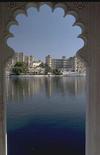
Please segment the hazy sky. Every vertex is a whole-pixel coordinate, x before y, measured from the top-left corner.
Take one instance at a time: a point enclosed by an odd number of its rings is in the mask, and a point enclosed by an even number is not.
[[[23,14],[19,14],[16,16],[17,22],[18,20],[19,25],[13,25],[11,26],[9,31],[15,36],[7,40],[7,44],[15,50],[15,52],[23,52],[27,55],[32,55],[36,57],[37,59],[41,59],[44,60],[44,57],[49,54],[53,57],[56,58],[61,58],[63,55],[67,57],[74,56],[74,55],[84,44],[83,40],[79,38],[77,38],[80,33],[81,35],[82,29],[78,26],[73,26],[73,25],[75,21],[75,17],[70,15],[63,17],[64,13],[63,9],[59,8],[55,9],[53,13],[52,14],[51,8],[46,5],[44,5],[40,7],[40,12],[38,12],[36,8],[32,7],[27,10],[28,16],[27,16]]]

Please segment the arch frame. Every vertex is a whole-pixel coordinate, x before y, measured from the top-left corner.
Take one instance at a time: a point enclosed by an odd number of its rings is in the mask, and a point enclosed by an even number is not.
[[[77,53],[78,56],[82,58],[86,65],[88,65],[88,59],[87,54],[85,48],[86,50],[87,42],[87,35],[86,31],[87,32],[85,24],[86,26],[87,24],[83,22],[82,18],[79,17],[80,11],[81,11],[85,8],[86,10],[87,6],[87,3],[85,2],[72,2],[74,3],[66,2],[67,3],[63,2],[9,2],[8,4],[10,11],[10,16],[9,20],[8,20],[6,25],[7,25],[5,29],[4,38],[5,42],[7,42],[7,39],[10,37],[14,37],[12,33],[9,32],[9,29],[11,25],[18,25],[18,23],[16,19],[16,16],[21,13],[21,14],[25,14],[23,15],[27,16],[27,9],[31,7],[34,7],[38,10],[36,11],[40,11],[40,7],[45,4],[50,7],[52,12],[57,8],[62,8],[64,12],[64,18],[67,15],[72,15],[74,16],[76,20],[74,24],[72,25],[74,26],[78,26],[82,29],[82,33],[77,37],[80,38],[84,41],[84,47],[81,48]],[[10,53],[10,59],[14,54],[14,50],[10,48],[10,51],[11,49],[12,53]]]
[[[25,13],[27,16],[27,11],[26,13],[27,8],[31,6],[31,5],[36,7],[39,12],[39,8],[44,4],[46,4],[51,7],[52,12],[56,8],[62,7],[65,11],[65,17],[68,13],[75,16],[76,20],[75,25],[81,25],[82,27],[82,35],[78,37],[83,38],[85,38],[84,39],[86,43],[84,47],[83,48],[79,50],[77,54],[84,60],[86,64],[88,69],[87,74],[87,78],[88,84],[87,82],[88,91],[87,89],[88,95],[88,100],[86,112],[86,155],[100,155],[100,138],[99,134],[100,130],[100,106],[99,102],[100,100],[100,93],[99,95],[100,89],[99,83],[100,75],[100,59],[99,61],[100,55],[100,41],[99,43],[100,37],[100,30],[99,32],[100,26],[100,19],[99,15],[100,7],[100,2],[91,2],[91,4],[88,2],[7,2],[6,5],[3,1],[0,5],[0,36],[0,57],[2,58],[0,64],[0,74],[3,76],[4,69],[5,65],[9,58],[13,56],[14,52],[14,50],[7,46],[6,41],[7,37],[9,37],[13,35],[8,32],[7,24],[9,28],[10,23],[11,21],[14,25],[14,21],[16,23],[15,17],[21,11]],[[4,128],[4,124],[3,125],[2,123],[2,128],[0,128],[0,133],[2,133],[2,139],[0,136],[0,149],[2,153],[2,155],[5,155],[4,134],[3,130]],[[3,83],[4,78],[0,81],[0,88],[2,91],[4,86]],[[4,105],[4,101],[1,97],[1,100],[0,105]],[[3,118],[3,111],[1,115],[0,117]],[[5,93],[1,93],[1,96],[4,94]],[[16,11],[21,10],[18,12]],[[3,141],[3,146],[2,144]]]

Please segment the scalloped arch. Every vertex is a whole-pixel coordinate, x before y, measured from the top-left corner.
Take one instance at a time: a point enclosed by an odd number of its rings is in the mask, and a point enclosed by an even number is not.
[[[46,4],[46,5],[50,7],[52,12],[57,8],[62,8],[64,11],[64,18],[67,15],[71,15],[75,17],[75,19],[76,19],[74,24],[72,25],[74,26],[78,26],[82,29],[82,33],[77,37],[80,38],[84,41],[84,45],[77,53],[84,61],[85,62],[87,63],[86,56],[85,57],[86,50],[84,50],[83,49],[84,49],[87,44],[87,39],[85,35],[85,25],[81,22],[79,18],[78,13],[75,8],[75,11],[74,8],[68,7],[70,6],[65,3],[61,2],[27,2],[21,7],[17,7],[17,10],[15,6],[15,9],[12,9],[12,15],[13,15],[10,20],[10,22],[8,22],[7,29],[7,35],[5,37],[6,42],[9,37],[13,37],[13,34],[9,32],[9,27],[12,25],[18,25],[18,23],[16,19],[16,16],[21,13],[27,16],[27,9],[31,7],[34,7],[38,10],[36,11],[40,11],[40,8],[41,6]],[[82,52],[82,51],[82,50],[84,51]],[[81,51],[82,53],[81,55]],[[82,9],[82,6],[81,7]]]

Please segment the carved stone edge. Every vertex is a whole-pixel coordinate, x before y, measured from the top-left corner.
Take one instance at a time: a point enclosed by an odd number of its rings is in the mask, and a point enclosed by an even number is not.
[[[83,39],[85,44],[83,45],[85,46],[76,53],[86,62],[87,65],[88,61],[88,57],[86,52],[88,51],[84,50],[85,49],[86,49],[87,44],[87,40],[88,34],[86,32],[86,27],[87,23],[83,22],[81,18],[80,20],[80,15],[79,11],[85,8],[86,6],[87,8],[87,3],[85,2],[10,2],[9,5],[9,7],[11,15],[8,20],[7,28],[5,32],[5,39],[6,41],[9,37],[13,37],[12,33],[9,32],[9,27],[13,24],[19,25],[18,24],[18,23],[15,18],[19,13],[22,13],[26,15],[27,17],[27,9],[30,7],[34,7],[39,11],[41,6],[45,4],[46,4],[50,7],[52,12],[57,8],[61,7],[64,11],[64,17],[68,14],[73,15],[76,19],[76,20],[73,26],[80,26],[82,30],[82,34],[77,37]]]

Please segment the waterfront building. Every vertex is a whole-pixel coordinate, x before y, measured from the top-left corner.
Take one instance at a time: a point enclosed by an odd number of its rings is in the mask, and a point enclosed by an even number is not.
[[[74,68],[75,61],[74,63],[74,57],[71,57],[67,59],[66,59],[65,55],[64,57],[63,55],[61,59],[53,59],[49,54],[46,58],[46,64],[48,64],[48,66],[49,66],[53,69],[58,69],[62,71],[62,72],[65,71],[74,71],[75,66]]]
[[[29,64],[29,57],[25,55],[24,57],[24,61],[28,66]]]
[[[46,56],[45,61],[45,62],[48,66],[52,68],[52,58],[50,55]]]
[[[24,60],[24,56],[23,52],[16,52],[11,60],[12,61],[12,65],[16,64],[15,63],[20,61],[21,62],[25,61]]]
[[[57,59],[53,58],[49,55],[45,57],[45,63],[50,67],[52,68],[50,69],[57,69],[59,70],[64,74],[68,73],[66,72],[71,72],[86,73],[86,67],[84,63],[80,57],[75,55],[76,56],[67,58],[64,56],[63,55],[61,59]],[[16,52],[12,59],[10,59],[6,67],[6,69],[5,69],[7,74],[9,74],[11,72],[12,68],[16,62],[25,62],[28,66],[28,71],[31,73],[36,72],[37,74],[42,73],[43,75],[44,71],[44,70],[41,66],[40,68],[40,64],[43,62],[40,60],[35,60],[35,59],[32,55],[30,56],[24,55],[23,52],[17,53],[19,52]]]
[[[56,68],[59,68],[60,67],[60,70],[62,70],[64,72],[64,71],[67,71],[68,72],[68,71],[74,71],[74,58],[73,57],[66,59],[65,56],[62,57],[62,59],[59,59],[59,61],[56,59]],[[60,66],[59,65],[57,65],[58,62],[60,64]],[[59,62],[60,62],[60,63]]]
[[[27,56],[22,53],[24,52],[16,52],[12,58],[10,59],[9,60],[5,68],[5,72],[8,74],[10,73],[12,68],[16,63],[17,62],[24,62],[29,66],[27,67],[31,67],[33,65],[34,57],[35,56],[30,55],[32,56]]]
[[[29,63],[31,67],[32,65],[34,60],[35,60],[33,56],[31,56],[33,55],[29,56]]]
[[[52,59],[52,68],[54,69],[58,69],[61,70],[64,66],[65,68],[65,64],[63,67],[64,62],[63,64],[63,59]]]
[[[34,60],[36,61],[33,61],[31,66],[29,68],[29,73],[40,74],[44,74],[45,72],[45,68],[40,67],[40,64],[43,62],[39,60]]]
[[[20,62],[24,62],[24,56],[23,52],[19,52],[21,53],[18,53],[18,61]]]
[[[13,57],[13,58],[8,61],[8,65],[13,65],[17,62],[24,62],[29,65],[31,65],[34,60],[34,57],[32,56],[27,56],[22,53],[24,52],[18,52],[20,53],[16,52]]]
[[[75,57],[70,57],[67,59],[66,70],[69,71],[74,72],[75,70]]]
[[[32,62],[32,67],[35,68],[39,66],[42,62],[39,60],[35,61]]]

